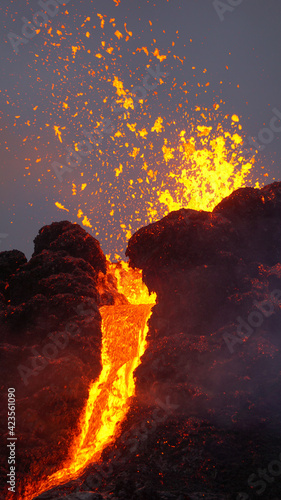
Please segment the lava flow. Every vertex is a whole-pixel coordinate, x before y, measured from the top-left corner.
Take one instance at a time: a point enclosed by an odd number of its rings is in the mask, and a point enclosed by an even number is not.
[[[129,408],[129,398],[134,395],[135,386],[133,373],[138,365],[146,347],[146,337],[148,329],[148,320],[151,314],[151,310],[156,301],[156,294],[149,295],[148,291],[141,278],[141,271],[130,269],[126,263],[110,264],[109,272],[117,278],[118,292],[124,295],[129,303],[121,303],[117,300],[115,304],[103,306],[100,310],[102,318],[102,370],[98,379],[90,385],[88,400],[80,418],[77,435],[70,446],[69,455],[62,468],[47,478],[38,483],[28,483],[25,488],[25,493],[21,496],[21,500],[30,500],[41,493],[54,487],[77,477],[89,463],[98,460],[102,451],[116,436],[118,425],[124,418]]]

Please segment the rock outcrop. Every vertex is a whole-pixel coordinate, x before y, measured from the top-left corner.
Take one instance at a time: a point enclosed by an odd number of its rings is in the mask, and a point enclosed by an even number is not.
[[[281,382],[280,368],[281,326],[281,183],[275,183],[262,189],[247,188],[239,189],[215,207],[212,213],[183,209],[172,213],[155,223],[140,229],[129,241],[127,252],[132,266],[143,269],[143,278],[150,290],[157,292],[158,302],[151,317],[149,335],[150,343],[136,372],[139,398],[147,401],[148,395],[154,400],[164,394],[171,393],[179,404],[179,412],[206,418],[213,422],[232,427],[247,428],[251,424],[263,422],[277,426],[281,416],[281,404],[277,403]]]

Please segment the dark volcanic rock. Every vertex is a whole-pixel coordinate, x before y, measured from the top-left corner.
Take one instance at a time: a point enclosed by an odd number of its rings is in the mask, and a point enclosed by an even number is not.
[[[93,292],[96,288],[98,272],[96,269],[82,258],[69,256],[66,252],[60,251],[56,252],[44,250],[40,253],[32,257],[28,263],[21,267],[19,271],[11,278],[9,287],[10,291],[11,305],[17,305],[28,300],[37,294],[42,294],[49,298],[52,296],[63,293],[69,293],[75,295],[90,296],[98,300],[98,294]]]
[[[12,274],[22,265],[28,261],[25,256],[22,252],[15,250],[10,251],[5,251],[0,253],[0,311],[4,308],[4,304],[9,300],[9,296],[8,287],[9,289],[8,281]]]
[[[147,391],[153,401],[171,387],[174,398],[181,401],[181,410],[230,425],[247,426],[249,422],[271,421],[273,407],[277,412],[274,417],[276,424],[281,415],[281,405],[273,405],[273,393],[278,400],[278,392],[281,387],[280,365],[281,287],[281,183],[275,183],[262,189],[245,188],[239,189],[218,205],[212,213],[181,209],[171,213],[160,221],[139,230],[129,241],[127,252],[131,265],[142,268],[144,280],[151,290],[157,293],[158,301],[150,321],[150,345],[143,357],[143,362],[137,369],[139,397],[147,400]],[[151,373],[151,358],[160,360],[156,372]]]
[[[25,255],[21,252],[17,250],[13,250],[11,251],[5,251],[0,253],[0,280],[7,281],[9,278],[19,267],[27,262]]]
[[[143,269],[145,280],[152,290],[162,289],[157,284],[159,275],[169,271],[172,266],[185,269],[205,265],[220,264],[227,260],[231,267],[233,260],[242,260],[247,265],[256,262],[271,266],[281,262],[281,251],[280,247],[281,233],[280,223],[281,205],[280,183],[276,183],[261,189],[247,188],[239,189],[215,207],[212,213],[187,209],[182,209],[176,212],[172,212],[161,220],[142,228],[133,235],[128,244],[126,255],[130,257],[131,266]]]
[[[90,264],[97,272],[99,271],[106,272],[106,259],[101,249],[98,241],[90,235],[82,228],[77,224],[73,224],[67,221],[63,221],[61,222],[53,223],[49,226],[45,226],[39,231],[39,235],[34,240],[35,247],[33,256],[36,255],[44,250],[48,250],[53,252],[66,251],[69,256],[81,258]]]

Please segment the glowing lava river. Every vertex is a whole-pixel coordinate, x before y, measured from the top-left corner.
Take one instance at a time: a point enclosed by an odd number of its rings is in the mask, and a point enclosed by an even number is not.
[[[146,337],[148,330],[148,320],[151,314],[151,310],[156,301],[156,294],[149,294],[141,278],[141,271],[130,269],[127,264],[122,262],[121,265],[110,264],[110,272],[116,275],[118,286],[118,292],[124,295],[128,301],[128,304],[118,303],[104,306],[100,308],[102,319],[102,370],[98,379],[91,384],[87,402],[82,412],[78,428],[79,432],[70,445],[69,454],[62,468],[47,478],[36,483],[30,481],[25,487],[25,493],[19,498],[23,500],[30,500],[43,492],[68,481],[77,478],[88,465],[98,460],[104,448],[113,441],[120,423],[124,418],[129,408],[128,399],[134,395],[135,390],[134,371],[139,364],[146,347]]]

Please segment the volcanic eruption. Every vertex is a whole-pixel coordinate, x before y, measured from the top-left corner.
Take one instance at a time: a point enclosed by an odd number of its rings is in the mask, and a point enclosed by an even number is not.
[[[2,208],[4,212],[0,227],[1,432],[4,438],[1,450],[0,500],[236,500],[281,499],[280,377],[281,275],[281,185],[277,160],[281,129],[281,112],[278,108],[278,48],[280,41],[277,6],[266,8],[238,0],[199,2],[107,0],[43,0],[20,2],[5,0],[1,4],[4,35],[2,42],[1,128]]]
[[[266,498],[274,498],[280,490],[277,471],[280,462],[280,392],[281,256],[280,252],[281,182],[260,188],[240,188],[216,205],[212,212],[182,208],[139,230],[129,240],[127,251],[129,262],[110,263],[106,260],[97,241],[78,225],[65,221],[43,227],[35,239],[34,253],[29,263],[20,251],[0,253],[2,354],[7,358],[2,365],[2,380],[16,389],[17,424],[19,467],[17,475],[20,486],[17,493],[19,499],[50,498],[148,499],[249,498],[251,493],[266,492]],[[267,466],[270,482],[260,472]]]

